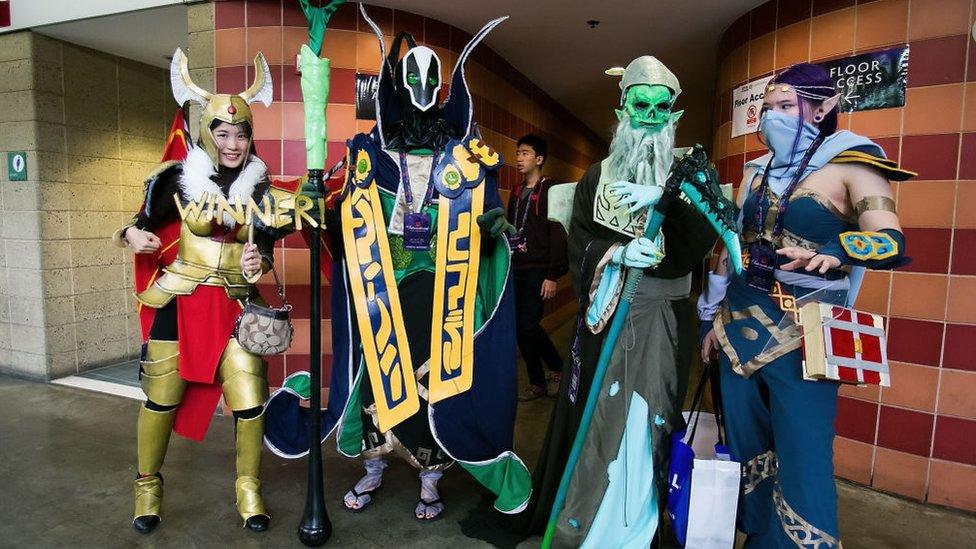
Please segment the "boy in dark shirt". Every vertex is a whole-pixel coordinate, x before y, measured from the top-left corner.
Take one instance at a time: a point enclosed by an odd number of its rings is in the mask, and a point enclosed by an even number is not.
[[[541,175],[547,152],[546,140],[529,133],[518,140],[516,154],[517,169],[524,179],[510,195],[507,214],[517,231],[513,246],[514,286],[516,298],[516,329],[518,346],[527,368],[530,385],[519,397],[520,401],[533,400],[547,394],[547,376],[543,369],[543,361],[549,371],[549,392],[551,397],[558,389],[562,359],[545,331],[540,325],[545,302],[556,294],[557,280],[567,272],[567,247],[565,231],[560,223],[547,220],[548,203],[547,192],[552,183]]]

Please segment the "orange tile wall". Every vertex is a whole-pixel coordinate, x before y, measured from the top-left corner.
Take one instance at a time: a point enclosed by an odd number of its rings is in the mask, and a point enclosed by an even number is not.
[[[906,107],[841,115],[839,126],[872,138],[906,168],[921,173],[917,179],[893,185],[912,264],[895,272],[869,272],[859,298],[859,308],[886,315],[888,322],[892,388],[841,388],[834,455],[836,472],[841,477],[915,499],[968,510],[976,510],[976,282],[976,44],[969,34],[976,10],[973,0],[882,0],[867,2],[848,0],[772,0],[739,18],[724,34],[720,50],[713,150],[725,181],[741,181],[743,163],[767,152],[754,134],[731,139],[731,89],[798,62],[827,60],[904,44],[911,45]]]
[[[301,45],[307,42],[307,24],[296,0],[228,0],[213,3],[213,65],[217,92],[234,94],[246,88],[254,74],[250,62],[258,51],[265,53],[274,81],[274,102],[269,109],[255,104],[255,148],[273,176],[289,179],[305,174],[305,151],[301,91],[294,61]],[[559,181],[576,181],[590,164],[604,156],[607,144],[512,66],[482,43],[473,53],[465,67],[474,102],[474,116],[487,143],[503,155],[505,163],[498,177],[504,201],[518,178],[515,168],[515,140],[529,132],[546,137],[550,152],[545,173]],[[355,120],[355,73],[378,73],[380,56],[377,38],[358,13],[357,3],[345,3],[334,16],[325,34],[322,56],[331,59],[330,101],[327,111],[329,165],[344,156],[345,140],[360,132],[370,131],[374,122]],[[301,236],[296,234],[281,241],[275,252],[276,264],[285,281],[287,299],[294,305],[295,345],[286,355],[269,359],[269,382],[276,387],[286,375],[308,368],[309,253]],[[443,63],[443,78],[446,82],[459,53],[472,35],[445,23],[411,13],[367,5],[369,16],[381,27],[388,49],[396,33],[409,30],[419,42],[435,50]],[[323,320],[323,380],[328,380],[331,359],[330,320]],[[550,310],[573,300],[568,281],[564,280]],[[205,68],[208,51],[194,51],[192,33],[190,60]],[[262,294],[269,299],[275,295],[271,279],[262,280]],[[322,308],[328,316],[329,306],[327,296]],[[208,40],[198,41],[209,48]]]

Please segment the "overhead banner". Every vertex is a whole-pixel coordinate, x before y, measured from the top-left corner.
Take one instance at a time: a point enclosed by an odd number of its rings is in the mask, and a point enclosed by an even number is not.
[[[732,103],[732,124],[731,137],[736,137],[757,131],[765,89],[772,76],[768,76],[745,84],[733,90]]]
[[[909,49],[907,45],[880,51],[858,55],[821,63],[835,83],[837,92],[841,94],[839,105],[840,112],[847,112],[900,107],[904,106],[908,71]]]

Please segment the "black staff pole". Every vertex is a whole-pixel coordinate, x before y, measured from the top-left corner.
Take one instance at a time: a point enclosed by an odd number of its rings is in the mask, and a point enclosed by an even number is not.
[[[322,314],[321,277],[321,227],[324,190],[323,172],[327,155],[325,114],[329,91],[330,61],[319,57],[327,23],[344,0],[330,0],[324,7],[321,0],[314,7],[309,0],[298,0],[308,22],[308,44],[302,46],[299,52],[306,146],[306,156],[308,180],[302,191],[313,196],[317,204],[318,220],[308,228],[310,255],[310,404],[308,428],[309,445],[307,495],[304,513],[298,528],[298,538],[306,546],[317,547],[327,543],[333,529],[324,504],[323,464],[321,449],[321,318]],[[296,197],[306,199],[312,197]]]
[[[324,495],[323,467],[321,449],[321,308],[321,224],[309,228],[310,266],[310,385],[311,383],[308,438],[309,442],[308,467],[308,482],[306,504],[298,532],[300,541],[306,546],[317,547],[326,543],[332,532],[332,526],[325,508]],[[324,194],[323,189],[322,170],[308,170],[308,182],[320,195]]]

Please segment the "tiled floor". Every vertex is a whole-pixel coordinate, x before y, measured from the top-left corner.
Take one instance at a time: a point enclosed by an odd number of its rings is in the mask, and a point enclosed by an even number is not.
[[[140,387],[139,377],[138,379],[139,365],[138,361],[130,361],[128,362],[104,367],[79,374],[79,377],[87,378],[134,387]]]
[[[80,374],[53,380],[53,384],[109,394],[139,401],[145,400],[145,396],[141,388],[138,376],[139,368],[139,361],[131,361],[124,363],[118,364],[84,372]]]

